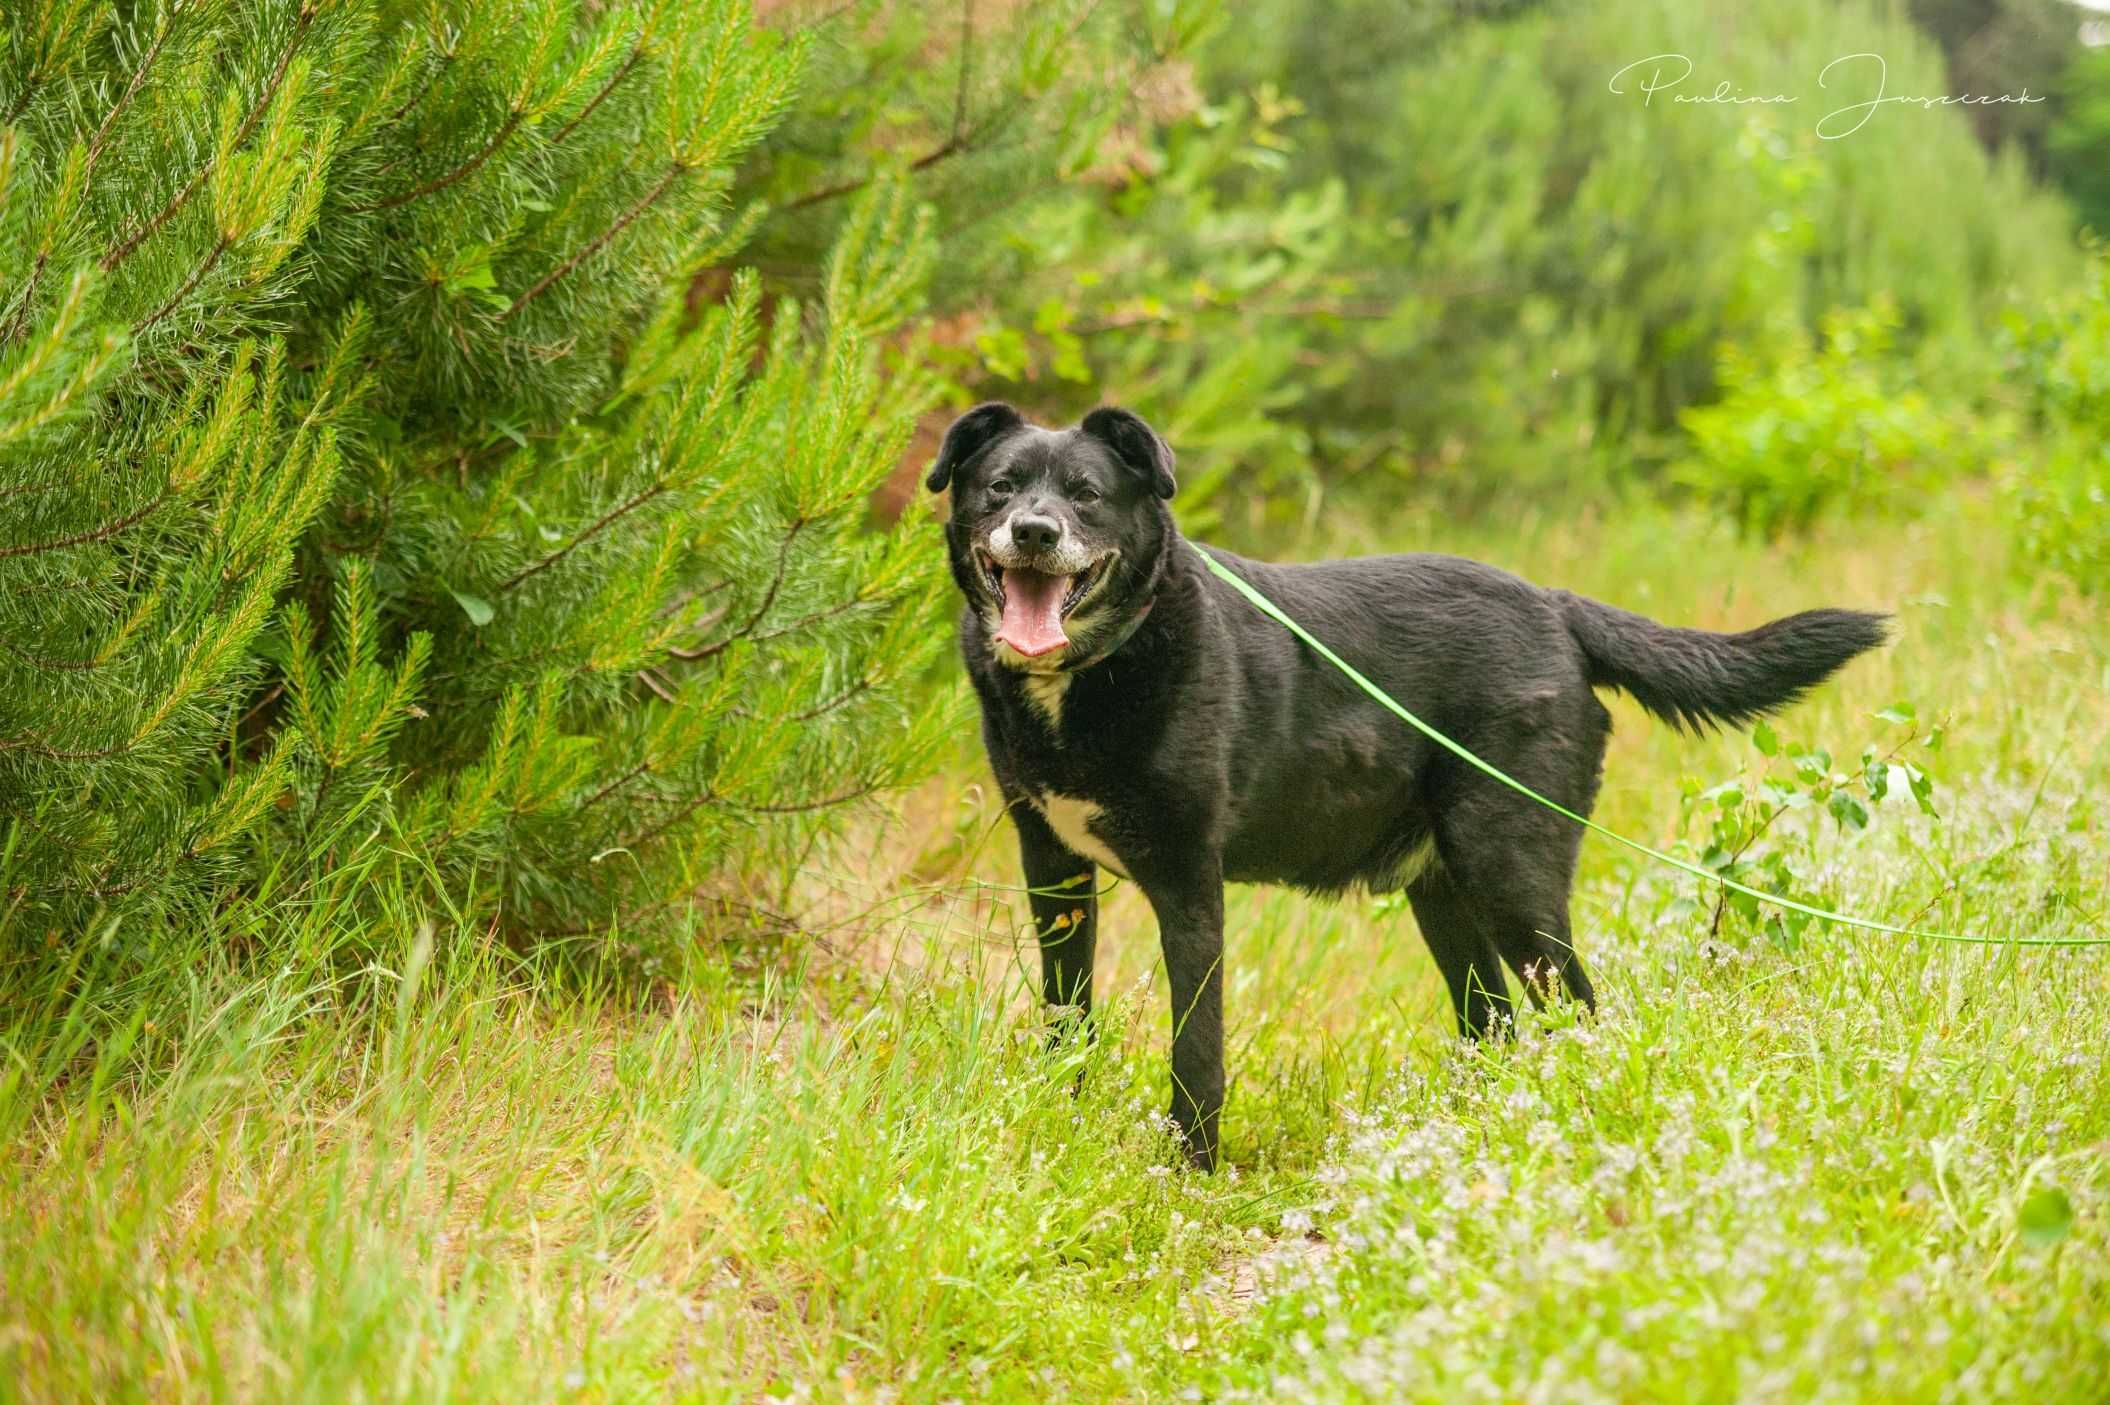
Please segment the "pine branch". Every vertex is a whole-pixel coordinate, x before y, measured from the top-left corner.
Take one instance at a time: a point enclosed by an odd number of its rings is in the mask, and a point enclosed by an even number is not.
[[[64,483],[55,481],[37,482],[32,481],[19,484],[0,490],[0,501],[33,493],[46,492],[69,485]]]
[[[744,813],[779,815],[809,813],[824,809],[838,807],[872,795],[881,788],[881,783],[875,780],[838,794],[811,801],[782,804],[760,804],[733,801],[722,797],[712,796],[713,802]]]
[[[974,40],[973,14],[975,0],[962,0],[960,12],[960,60],[956,76],[954,108],[950,131],[952,140],[957,140],[963,133]]]
[[[0,740],[0,751],[26,750],[47,759],[64,760],[91,760],[104,759],[126,753],[132,749],[136,739],[113,743],[105,747],[74,750],[54,748],[38,737],[17,737]]]
[[[509,306],[497,319],[502,323],[510,319],[554,284],[603,248],[662,198],[677,179],[690,169],[684,161],[674,160],[658,183],[635,203],[609,228],[539,280]]]
[[[868,600],[859,594],[848,599],[808,613],[767,631],[746,634],[736,633],[711,645],[691,651],[669,649],[670,656],[689,662],[703,661],[721,653],[733,643],[745,639],[753,643],[766,643],[795,634],[861,607],[883,605],[892,602],[886,597]]]
[[[693,602],[710,597],[731,587],[731,579],[722,579],[709,585],[692,588],[681,592],[661,606],[657,613],[662,618],[672,615]]]
[[[221,153],[214,153],[160,210],[103,256],[98,264],[104,272],[112,271],[179,212],[211,173]],[[262,91],[244,119],[226,150],[230,154],[243,144],[282,85],[292,59],[316,15],[314,4],[307,4],[298,13],[293,31]]]
[[[561,145],[615,90],[643,58],[645,51],[645,42],[641,39],[633,48],[630,54],[601,88],[575,116],[551,138],[551,146]]]
[[[809,722],[838,710],[866,692],[874,685],[871,677],[862,677],[857,682],[828,700],[783,719],[766,716],[747,708],[737,707],[729,709],[730,713],[745,720],[774,722],[780,720],[795,723]]]
[[[158,876],[161,870],[155,869],[144,869],[125,881],[107,886],[99,886],[89,885],[81,890],[99,901],[122,895],[141,887],[152,878]]]
[[[22,648],[8,640],[0,637],[0,648],[4,648],[11,654],[34,667],[49,671],[90,671],[103,667],[109,661],[100,659],[78,660],[67,660],[38,655]]]
[[[869,175],[807,193],[780,207],[787,212],[800,210],[858,192],[870,186],[874,178]],[[920,172],[955,156],[963,154],[970,149],[962,137],[955,135],[947,138],[943,143],[909,163],[907,170],[912,173]]]
[[[448,188],[471,175],[490,159],[520,125],[526,115],[525,108],[515,107],[481,150],[466,161],[447,173],[409,191],[374,204],[354,208],[352,213],[365,214],[395,209]]]
[[[0,334],[0,347],[9,344],[19,338],[28,328],[30,317],[34,307],[35,293],[48,259],[48,250],[39,252],[25,281],[15,314],[5,332]]]
[[[713,656],[752,634],[773,605],[787,575],[789,555],[794,540],[808,523],[806,518],[800,517],[792,520],[779,542],[773,574],[761,602],[743,625],[718,642],[697,650],[669,649],[670,655],[689,663]]]
[[[0,404],[5,404],[38,376],[60,364],[71,333],[87,312],[89,275],[83,270],[77,271],[44,336],[4,379],[0,379]],[[121,339],[107,334],[93,350],[77,360],[76,368],[64,385],[24,416],[0,425],[0,445],[24,438],[63,416],[103,373],[124,345]]]
[[[100,124],[91,141],[86,157],[86,172],[92,173],[111,131],[119,117],[134,98],[152,65],[175,27],[176,21],[172,12],[164,21],[148,49],[141,59],[124,91]]]
[[[286,692],[286,684],[283,680],[272,685],[257,702],[245,711],[236,721],[234,730],[238,732]]]
[[[0,559],[48,553],[76,546],[109,540],[146,518],[170,499],[170,492],[165,487],[157,496],[135,511],[95,529],[70,537],[41,542],[0,547]]]
[[[571,553],[632,512],[642,507],[670,489],[671,483],[660,480],[607,512],[570,541],[502,582],[497,588],[499,593],[507,593],[525,581],[555,565]]]
[[[686,819],[709,804],[715,803],[716,796],[707,789],[660,822],[626,841],[621,847],[634,849],[640,848],[658,838],[670,828]]]
[[[38,88],[44,80],[44,76],[33,70],[25,75],[24,86],[4,117],[0,117],[0,127],[12,127],[27,109]]]
[[[578,805],[580,810],[590,809],[633,780],[649,771],[650,761],[639,761],[629,769],[605,783]]]
[[[455,57],[454,51],[450,50],[441,53],[422,84],[396,108],[388,114],[384,124],[392,126],[404,119],[429,93],[437,82],[440,76],[453,61]]]
[[[199,282],[217,263],[229,247],[230,242],[224,233],[216,242],[205,258],[197,265],[179,288],[158,308],[134,327],[134,336],[143,333],[168,316],[195,288]]]
[[[919,173],[952,158],[972,151],[978,138],[990,130],[1005,125],[1025,102],[1024,92],[1015,93],[998,110],[983,121],[970,126],[965,119],[973,47],[972,0],[963,0],[961,20],[961,55],[955,83],[955,101],[951,127],[944,141],[907,164],[908,173]],[[861,191],[871,185],[875,177],[868,175],[812,191],[781,206],[784,211],[797,211]],[[1095,1],[1069,30],[1068,39],[1074,40],[1099,8]]]
[[[848,804],[876,793],[882,786],[877,780],[859,785],[839,794],[810,801],[775,804],[762,804],[736,801],[720,795],[708,788],[682,805],[670,815],[626,843],[625,847],[640,848],[658,838],[668,830],[707,806],[716,806],[747,814],[779,816],[811,813]]]
[[[839,710],[874,687],[874,680],[868,676],[861,677],[853,684],[830,699],[793,715],[789,720],[795,723],[809,722]]]
[[[828,607],[808,613],[776,628],[751,636],[752,643],[769,642],[807,629],[814,625],[842,615],[860,607],[890,603],[886,597],[869,601],[860,595]]]

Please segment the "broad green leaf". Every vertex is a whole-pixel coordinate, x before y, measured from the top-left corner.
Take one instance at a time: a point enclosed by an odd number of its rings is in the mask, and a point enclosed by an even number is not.
[[[1800,927],[1787,927],[1779,914],[1768,916],[1764,924],[1763,931],[1769,942],[1784,952],[1791,954],[1798,950],[1800,945]]]
[[[1833,792],[1828,801],[1827,808],[1835,820],[1843,827],[1858,831],[1866,829],[1869,823],[1869,813],[1850,792],[1842,790]]]
[[[2023,1242],[2033,1248],[2048,1248],[2062,1242],[2071,1231],[2076,1217],[2068,1193],[2058,1186],[2045,1186],[2032,1193],[2022,1204],[2018,1213],[2018,1231]]]
[[[489,602],[477,596],[458,591],[449,591],[460,606],[473,625],[479,628],[489,623],[494,616],[494,608]]]

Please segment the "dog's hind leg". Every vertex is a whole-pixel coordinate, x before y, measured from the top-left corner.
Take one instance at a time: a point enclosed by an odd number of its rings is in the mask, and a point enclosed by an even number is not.
[[[1594,988],[1573,944],[1568,898],[1580,834],[1577,826],[1514,795],[1496,795],[1483,805],[1463,807],[1446,818],[1459,837],[1445,846],[1447,867],[1458,890],[1460,905],[1467,909],[1485,938],[1516,973],[1535,1003],[1541,1003],[1556,979],[1573,998],[1594,1009]]]
[[[1425,941],[1449,989],[1461,1036],[1476,1039],[1487,1037],[1498,1017],[1507,1019],[1512,1009],[1506,981],[1494,949],[1480,927],[1479,916],[1440,864],[1427,869],[1410,887],[1407,896]]]
[[[1594,987],[1573,946],[1569,896],[1583,830],[1578,824],[1481,775],[1461,775],[1437,818],[1438,851],[1448,873],[1485,936],[1538,1002],[1557,978],[1569,996],[1594,1009]],[[1588,815],[1594,802],[1608,719],[1594,699],[1586,696],[1587,709],[1567,712],[1551,707],[1530,724],[1475,739],[1485,759],[1578,814]]]

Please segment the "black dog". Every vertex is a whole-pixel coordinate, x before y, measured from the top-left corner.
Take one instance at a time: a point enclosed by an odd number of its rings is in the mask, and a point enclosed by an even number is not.
[[[949,428],[927,484],[953,491],[947,537],[952,571],[968,602],[960,632],[991,763],[1017,828],[1041,949],[1045,1000],[1089,1013],[1096,932],[1095,863],[1134,879],[1156,911],[1173,1002],[1173,1115],[1197,1164],[1214,1167],[1223,1094],[1221,976],[1225,881],[1273,881],[1316,892],[1405,889],[1468,1036],[1484,1036],[1509,1003],[1501,959],[1537,997],[1556,975],[1571,996],[1590,1005],[1593,987],[1570,945],[1569,892],[1581,828],[1476,772],[1402,723],[1206,569],[1173,525],[1173,453],[1135,414],[1103,407],[1069,430],[1033,428],[1008,404],[982,404]],[[1497,767],[1581,815],[1590,812],[1610,721],[1591,689],[1616,686],[1683,728],[1744,721],[1788,702],[1885,637],[1884,616],[1841,610],[1811,610],[1734,636],[1671,627],[1455,557],[1415,554],[1281,567],[1210,551],[1406,707]]]

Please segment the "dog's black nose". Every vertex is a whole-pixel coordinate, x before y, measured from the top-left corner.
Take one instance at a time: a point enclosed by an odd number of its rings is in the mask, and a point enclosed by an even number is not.
[[[1050,517],[1022,514],[1012,519],[1011,534],[1015,544],[1028,549],[1050,549],[1058,544],[1062,535],[1062,525]]]

